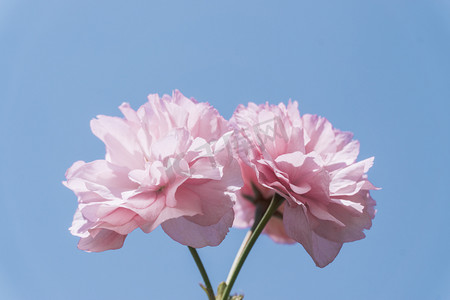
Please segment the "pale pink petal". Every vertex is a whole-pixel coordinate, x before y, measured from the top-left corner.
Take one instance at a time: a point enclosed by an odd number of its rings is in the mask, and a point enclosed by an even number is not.
[[[330,193],[333,195],[352,195],[356,193],[364,187],[368,188],[375,189],[370,183],[365,180],[364,175],[373,164],[373,157],[368,159],[361,161],[334,172],[330,186]]]
[[[106,229],[111,230],[117,233],[122,235],[126,235],[130,233],[144,223],[141,218],[137,215],[135,215],[135,217],[124,224],[122,225],[113,225],[106,222],[102,222],[99,226],[103,229]]]
[[[347,165],[349,165],[355,162],[359,153],[359,151],[360,145],[358,141],[354,140],[346,144],[341,151],[338,152],[334,155],[333,160],[334,163],[342,162],[346,164]]]
[[[324,267],[333,261],[339,252],[342,246],[342,244],[325,239],[314,233],[308,220],[305,210],[306,210],[304,206],[299,206],[293,207],[289,206],[284,209],[283,220],[286,232],[291,238],[302,244],[305,249],[311,256],[318,267]]]
[[[102,222],[109,223],[110,225],[119,226],[129,223],[136,215],[134,212],[129,210],[122,207],[120,207],[115,209],[110,213],[102,217]]]
[[[89,236],[89,232],[88,231],[95,223],[88,220],[84,218],[79,209],[77,209],[74,215],[73,222],[72,220],[72,225],[69,229],[72,235],[84,238]]]
[[[102,116],[98,116],[97,119],[93,119],[91,122],[91,128],[93,133],[105,143],[107,153],[106,160],[110,162],[121,166],[125,166],[131,169],[139,167],[145,159],[136,138],[136,129],[129,124],[126,120],[116,117]]]
[[[99,160],[88,163],[85,163],[80,161],[75,163],[67,172],[65,185],[74,191],[74,193],[80,197],[79,201],[82,202],[113,200],[121,197],[120,195],[123,190],[133,189],[137,187],[137,185],[129,180],[128,179],[128,169],[126,168],[117,166],[103,160]]]
[[[191,178],[196,179],[207,179],[220,180],[223,175],[223,167],[217,165],[216,159],[209,157],[198,158],[190,167],[190,171],[192,172]]]
[[[375,203],[368,192],[377,188],[368,180],[367,173],[373,162],[373,158],[356,163],[359,150],[359,142],[352,140],[354,134],[335,129],[327,119],[313,115],[300,116],[297,103],[290,102],[287,107],[283,104],[275,105],[249,103],[247,107],[239,105],[230,121],[235,133],[235,152],[238,156],[243,176],[244,186],[235,208],[236,219],[233,225],[237,227],[249,227],[253,222],[256,205],[268,205],[272,194],[276,193],[286,199],[282,222],[279,214],[271,219],[264,231],[276,242],[288,243],[291,238],[301,243],[313,258],[317,265],[323,267],[333,260],[344,242],[354,241],[364,237],[364,230],[370,228],[375,212]],[[249,200],[245,199],[254,196],[252,186],[260,190],[263,195]]]
[[[308,152],[315,151],[319,153],[325,152],[335,152],[337,148],[335,142],[335,134],[333,128],[331,124],[326,118],[320,117],[316,115],[311,115],[307,114],[302,117],[304,129],[305,129],[310,139],[309,143],[306,146],[306,151]]]
[[[233,207],[233,202],[236,201],[236,193],[242,185],[242,180],[239,174],[239,167],[237,163],[224,167],[224,175],[220,181],[214,180],[209,180],[205,182],[201,180],[189,179],[183,187],[184,191],[189,191],[196,195],[199,198],[202,206],[201,210],[202,212],[200,216],[196,216],[196,222],[197,222],[203,225],[209,225],[217,223],[226,212]],[[226,189],[222,188],[225,184]]]
[[[328,211],[328,207],[323,204],[319,202],[312,201],[308,201],[307,206],[308,204],[309,211],[312,215],[321,221],[329,221],[327,222],[322,222],[325,223],[333,223],[334,228],[345,227],[345,224],[335,217]]]
[[[182,240],[196,234],[198,226],[201,234],[193,239],[192,246],[217,245],[223,239],[233,220],[232,206],[236,199],[236,194],[242,185],[239,166],[232,154],[224,152],[227,148],[224,142],[231,134],[228,124],[211,105],[186,98],[178,90],[170,96],[149,95],[148,102],[135,111],[125,102],[119,107],[125,118],[99,116],[91,122],[92,132],[106,144],[106,159],[89,163],[77,162],[66,172],[67,181],[63,183],[77,195],[79,204],[71,229],[72,234],[81,237],[80,248],[89,251],[102,251],[121,247],[126,235],[138,227],[148,234],[162,223],[181,218],[190,224],[191,230],[184,230],[186,237],[177,235],[177,239]]]
[[[90,252],[100,252],[108,250],[118,249],[122,247],[125,239],[127,235],[122,235],[110,230],[102,229],[94,237],[91,235],[85,238],[81,238],[78,244],[78,248]]]
[[[246,199],[241,196],[238,196],[235,204],[233,208],[235,213],[235,218],[233,223],[233,227],[240,228],[244,228],[251,227],[253,223],[255,212],[255,207],[250,201]]]
[[[211,225],[202,225],[203,221],[197,222],[197,217],[193,217],[189,218],[183,217],[168,220],[162,224],[163,230],[173,239],[181,244],[197,248],[208,246],[216,246],[220,244],[227,234],[233,222],[234,214],[232,209],[229,209],[227,213],[216,223]]]
[[[140,124],[140,120],[138,114],[130,107],[129,103],[125,103],[124,101],[119,107],[119,108],[124,116],[125,116],[125,119],[129,121],[138,125]]]
[[[346,205],[342,205],[335,203],[329,204],[326,210],[346,226],[341,226],[339,227],[329,222],[314,222],[318,225],[313,229],[316,233],[330,240],[338,242],[352,242],[364,238],[365,235],[362,229],[370,229],[372,225],[372,220],[375,215],[375,211],[374,207],[376,203],[371,197],[368,191],[361,191],[355,195],[347,197],[350,200],[340,200],[343,201],[347,201]],[[361,212],[355,209],[356,204],[363,208]],[[352,208],[348,204],[349,202],[353,203]]]
[[[152,159],[159,161],[163,161],[168,157],[176,157],[180,154],[185,153],[191,143],[188,131],[183,129],[178,129],[172,131],[165,136],[153,142],[151,146],[151,151]]]
[[[344,147],[350,143],[352,143],[357,142],[358,146],[358,150],[359,148],[359,142],[352,140],[354,135],[353,134],[352,132],[344,131],[334,128],[335,138],[336,150],[337,152],[342,151]]]
[[[269,221],[265,229],[264,228],[264,233],[268,235],[274,242],[284,244],[292,244],[296,242],[296,241],[289,237],[286,232],[285,229],[284,224],[282,219],[276,217],[272,217]]]

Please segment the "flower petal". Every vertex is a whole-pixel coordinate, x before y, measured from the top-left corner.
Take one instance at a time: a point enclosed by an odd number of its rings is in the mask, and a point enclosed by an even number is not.
[[[91,120],[91,130],[97,137],[105,143],[107,153],[106,160],[112,163],[122,166],[126,166],[131,169],[140,167],[144,159],[143,154],[136,139],[137,130],[129,124],[129,122],[121,118],[105,116],[100,115],[95,119]]]
[[[85,251],[90,252],[99,252],[103,251],[108,250],[118,249],[122,247],[125,239],[127,235],[122,235],[110,230],[105,229],[101,229],[95,236],[95,237],[91,235],[85,238],[81,238],[78,244],[78,248]]]
[[[218,246],[224,239],[233,223],[234,215],[233,210],[229,209],[227,213],[215,224],[204,226],[195,222],[197,217],[187,218],[183,217],[168,220],[162,224],[163,230],[173,239],[181,244],[197,248],[201,248],[207,246]]]
[[[323,268],[334,260],[341,248],[342,244],[325,239],[314,233],[308,220],[306,209],[303,205],[293,207],[288,205],[284,211],[283,220],[287,235],[298,242],[302,244],[305,249],[311,256],[317,266]]]

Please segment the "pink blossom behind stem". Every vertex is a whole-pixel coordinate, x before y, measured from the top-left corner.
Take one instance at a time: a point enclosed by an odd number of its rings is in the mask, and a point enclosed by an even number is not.
[[[244,184],[235,207],[234,227],[250,227],[254,220],[255,204],[244,198],[254,197],[252,184],[261,194],[259,201],[268,201],[275,192],[287,199],[278,211],[282,218],[272,217],[264,231],[275,241],[281,243],[300,242],[319,267],[323,267],[333,261],[344,243],[365,238],[363,231],[370,228],[375,214],[375,201],[371,198],[369,190],[377,189],[368,181],[366,173],[373,164],[373,158],[357,162],[359,143],[352,139],[353,134],[334,129],[329,121],[321,117],[310,115],[300,116],[297,102],[290,102],[287,107],[283,104],[276,105],[249,103],[247,107],[240,105],[235,112],[231,120],[237,134],[235,142],[243,176]]]
[[[232,224],[234,218],[233,205],[236,199],[236,193],[242,185],[242,181],[238,162],[228,153],[227,142],[231,133],[227,122],[208,103],[200,103],[185,97],[177,90],[170,96],[150,95],[148,102],[135,111],[126,103],[119,106],[125,118],[100,116],[90,122],[94,134],[106,144],[106,159],[86,163],[82,161],[75,162],[67,171],[65,185],[78,196],[78,207],[70,230],[73,235],[80,236],[79,249],[95,252],[120,248],[128,234],[138,227],[148,234],[160,225],[169,236],[180,243],[194,247],[216,246],[223,240]]]

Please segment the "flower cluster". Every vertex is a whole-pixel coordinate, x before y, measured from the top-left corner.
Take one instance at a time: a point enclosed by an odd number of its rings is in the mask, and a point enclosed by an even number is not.
[[[370,228],[375,212],[374,207],[375,203],[368,191],[376,188],[367,179],[366,173],[373,164],[373,157],[356,163],[359,150],[359,142],[352,139],[353,134],[335,129],[325,118],[311,115],[300,116],[297,101],[286,105],[258,105],[251,103],[246,107],[240,105],[230,121],[237,133],[237,152],[245,185],[235,206],[236,217],[234,223],[235,227],[249,227],[253,222],[257,205],[267,205],[274,194],[279,194],[286,200],[266,226],[265,231],[276,243],[301,243],[319,267],[323,267],[333,261],[344,243],[364,238],[363,230]]]
[[[148,102],[135,111],[126,104],[119,106],[125,118],[100,116],[91,121],[92,132],[106,144],[106,159],[86,163],[82,161],[75,162],[67,171],[65,185],[74,191],[78,198],[79,203],[71,229],[72,234],[81,238],[78,247],[83,250],[98,252],[122,247],[127,234],[139,227],[142,231],[149,233],[160,225],[169,236],[179,243],[193,247],[216,246],[223,240],[232,224],[234,218],[233,205],[242,182],[238,163],[227,154],[225,147],[227,138],[231,134],[228,123],[208,103],[198,103],[194,100],[186,98],[177,90],[171,96],[150,95]]]
[[[119,106],[125,118],[99,116],[91,122],[92,132],[106,144],[106,159],[88,162],[77,161],[67,171],[65,185],[77,195],[79,204],[70,231],[80,238],[79,248],[88,251],[100,251],[121,248],[128,233],[138,228],[148,233],[160,226],[174,241],[196,248],[221,244],[231,226],[242,228],[252,226],[259,210],[267,208],[274,194],[285,200],[270,219],[264,230],[276,243],[301,243],[319,267],[323,267],[333,261],[344,243],[364,238],[364,229],[369,229],[375,213],[375,202],[368,191],[376,189],[368,180],[366,174],[373,163],[373,158],[357,161],[359,144],[350,133],[337,130],[324,118],[311,115],[300,116],[297,102],[275,105],[249,103],[247,107],[240,105],[228,122],[210,105],[186,98],[177,90],[171,96],[150,95],[148,102],[135,111],[126,103]]]

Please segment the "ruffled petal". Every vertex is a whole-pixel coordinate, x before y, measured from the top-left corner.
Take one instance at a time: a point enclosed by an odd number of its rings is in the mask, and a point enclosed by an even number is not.
[[[105,116],[101,115],[91,121],[91,130],[97,137],[105,143],[106,147],[106,160],[117,165],[125,166],[131,169],[140,167],[144,161],[144,157],[136,138],[137,130],[134,126],[130,126],[130,123],[122,118]]]
[[[233,210],[229,209],[227,213],[215,224],[204,226],[202,220],[197,223],[197,217],[185,218],[187,217],[182,217],[175,219],[171,219],[163,223],[162,226],[163,230],[173,239],[181,244],[197,248],[201,248],[207,246],[218,246],[224,239],[233,223],[234,215]]]
[[[342,246],[342,243],[333,242],[317,235],[312,229],[307,216],[306,209],[304,206],[294,206],[296,207],[287,206],[284,211],[283,220],[287,235],[298,242],[302,244],[305,249],[311,256],[317,266],[323,268],[333,261],[339,252]]]
[[[202,235],[192,245],[202,246],[201,239],[205,245],[215,245],[222,240],[233,221],[232,207],[239,189],[242,185],[239,166],[225,142],[231,134],[226,121],[208,103],[201,103],[183,96],[178,90],[170,96],[149,95],[148,102],[135,111],[125,102],[119,107],[125,118],[99,116],[91,122],[92,132],[106,144],[106,159],[87,163],[80,161],[75,163],[66,173],[67,181],[63,183],[77,195],[79,204],[70,230],[72,234],[80,237],[80,248],[89,251],[102,251],[121,247],[126,235],[138,227],[147,233],[166,222],[181,218],[190,224],[191,231],[202,230]],[[187,235],[197,233],[184,230]]]
[[[90,252],[100,252],[108,250],[118,249],[122,247],[125,239],[126,235],[119,234],[114,231],[105,229],[101,229],[94,235],[96,236],[90,235],[84,238],[81,238],[78,244],[78,248],[85,251]]]

